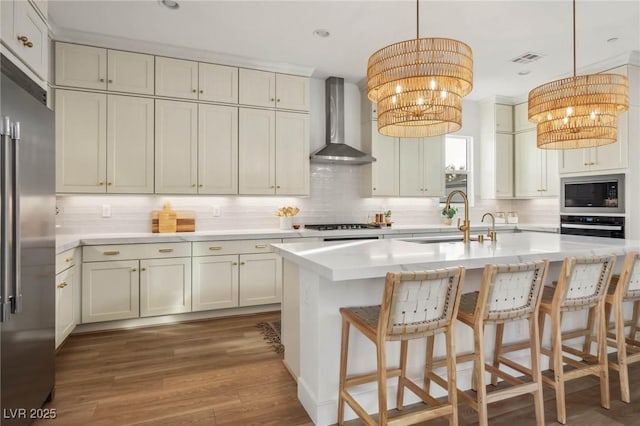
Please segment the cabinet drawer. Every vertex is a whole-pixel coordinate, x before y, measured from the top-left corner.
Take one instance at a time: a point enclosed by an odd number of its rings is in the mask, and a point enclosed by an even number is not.
[[[142,244],[109,245],[89,246],[83,247],[83,258],[85,262],[135,259],[158,258],[191,257],[191,247],[189,242],[182,242],[180,243],[164,243]]]
[[[75,265],[80,262],[80,250],[76,248],[65,251],[65,252],[56,255],[55,266],[55,270],[56,274],[57,274]]]
[[[282,239],[266,239],[262,240],[248,240],[226,241],[217,241],[195,242],[193,244],[193,256],[225,255],[230,254],[253,253],[267,253],[271,252],[269,245],[270,244],[282,243]]]

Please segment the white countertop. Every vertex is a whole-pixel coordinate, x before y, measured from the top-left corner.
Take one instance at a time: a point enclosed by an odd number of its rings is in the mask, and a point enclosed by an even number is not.
[[[379,229],[363,230],[349,230],[317,231],[304,229],[296,230],[264,229],[242,229],[188,232],[178,233],[137,233],[56,235],[56,253],[60,253],[73,248],[84,245],[125,244],[164,242],[183,242],[215,240],[233,240],[246,239],[301,238],[346,237],[376,235],[390,236],[408,234],[416,234],[459,233],[455,225],[450,226],[442,225],[394,225],[390,227],[384,227]],[[517,229],[530,231],[553,232],[559,232],[559,225],[537,224],[498,224],[495,228],[499,231],[512,231]],[[486,224],[472,224],[471,228],[474,233],[483,232],[489,228]]]
[[[382,277],[388,272],[430,269],[462,265],[468,268],[481,268],[488,263],[514,263],[545,258],[551,261],[560,261],[569,256],[582,256],[612,254],[623,255],[628,249],[640,250],[640,241],[591,237],[574,236],[546,233],[524,232],[499,234],[497,242],[486,241],[482,243],[474,241],[468,244],[460,242],[451,242],[420,244],[401,240],[388,239],[384,240],[349,241],[332,244],[322,243],[297,243],[272,245],[274,251],[285,258],[330,280],[335,281]]]

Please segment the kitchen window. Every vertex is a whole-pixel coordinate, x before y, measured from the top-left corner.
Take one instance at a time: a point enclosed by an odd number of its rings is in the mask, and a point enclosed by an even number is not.
[[[472,161],[473,157],[472,148],[472,137],[464,136],[446,136],[445,141],[445,196],[440,199],[442,203],[446,202],[447,197],[449,193],[455,190],[460,190],[465,192],[468,196],[470,203],[473,199],[472,170]],[[462,201],[456,196],[455,201],[457,202]]]

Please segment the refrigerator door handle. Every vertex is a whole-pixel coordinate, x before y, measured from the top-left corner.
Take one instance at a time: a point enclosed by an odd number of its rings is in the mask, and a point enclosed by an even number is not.
[[[9,235],[10,229],[9,208],[10,204],[9,199],[10,162],[9,153],[9,148],[11,128],[10,117],[3,117],[0,132],[0,159],[2,167],[2,172],[0,175],[0,244],[0,268],[1,272],[0,283],[0,322],[6,322],[10,310],[9,293],[9,286],[11,281],[10,260],[10,252]]]
[[[19,149],[21,134],[20,122],[15,122],[12,131],[13,146],[12,167],[12,184],[13,228],[13,268],[14,274],[11,313],[18,313],[22,312],[22,297],[21,274],[21,235],[20,230],[21,226],[20,215],[20,196]]]

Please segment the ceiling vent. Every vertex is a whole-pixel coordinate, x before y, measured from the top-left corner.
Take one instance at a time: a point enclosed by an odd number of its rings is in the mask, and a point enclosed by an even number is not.
[[[542,58],[542,55],[536,53],[528,52],[510,60],[511,62],[521,64],[526,64],[537,61],[538,60]]]

